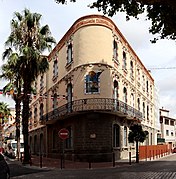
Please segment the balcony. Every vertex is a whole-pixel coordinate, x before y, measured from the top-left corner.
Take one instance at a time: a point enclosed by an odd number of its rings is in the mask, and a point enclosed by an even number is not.
[[[87,98],[89,99],[84,99],[76,100],[59,107],[48,113],[43,116],[42,119],[44,121],[58,120],[62,119],[71,115],[76,115],[85,112],[85,113],[88,112],[92,111],[97,112],[109,113],[122,117],[126,117],[127,119],[131,119],[131,120],[135,118],[138,119],[142,119],[142,113],[134,108],[121,101],[115,99],[103,98]]]

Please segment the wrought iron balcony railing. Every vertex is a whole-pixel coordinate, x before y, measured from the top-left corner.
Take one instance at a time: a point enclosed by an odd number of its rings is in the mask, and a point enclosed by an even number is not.
[[[46,114],[42,117],[42,120],[48,121],[49,120],[57,120],[62,117],[68,115],[73,114],[78,112],[95,111],[113,112],[116,113],[130,117],[136,117],[137,119],[141,119],[142,117],[142,113],[134,108],[121,101],[116,99],[104,98],[90,98],[86,99],[82,99],[73,101],[55,109],[50,112]]]

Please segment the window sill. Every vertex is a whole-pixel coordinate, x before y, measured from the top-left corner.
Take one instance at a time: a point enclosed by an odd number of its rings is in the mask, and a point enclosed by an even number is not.
[[[88,95],[91,95],[100,94],[100,92],[89,92],[84,94]]]

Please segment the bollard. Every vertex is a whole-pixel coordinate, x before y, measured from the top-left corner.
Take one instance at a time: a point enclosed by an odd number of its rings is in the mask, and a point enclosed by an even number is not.
[[[63,168],[62,163],[64,162],[62,161],[63,159],[61,154],[61,158],[60,162],[61,160],[60,166],[61,170]]]
[[[129,165],[131,165],[131,152],[129,152]]]

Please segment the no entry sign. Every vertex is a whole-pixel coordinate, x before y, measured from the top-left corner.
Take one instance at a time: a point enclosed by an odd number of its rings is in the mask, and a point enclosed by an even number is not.
[[[69,136],[69,132],[66,128],[62,128],[59,132],[58,134],[60,138],[64,140],[68,138]]]

